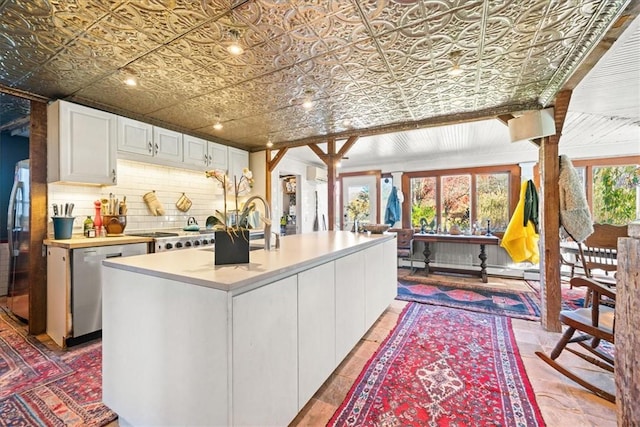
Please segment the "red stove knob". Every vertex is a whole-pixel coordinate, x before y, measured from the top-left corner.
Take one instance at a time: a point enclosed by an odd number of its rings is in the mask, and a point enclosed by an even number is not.
[[[165,249],[169,250],[173,248],[173,245],[171,243],[167,243],[165,246]]]

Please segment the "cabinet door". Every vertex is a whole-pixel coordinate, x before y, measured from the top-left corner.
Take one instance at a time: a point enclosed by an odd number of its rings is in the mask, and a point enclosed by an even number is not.
[[[153,154],[152,129],[152,125],[123,117],[117,117],[118,131],[118,139],[117,143],[118,151],[125,152],[134,153],[151,157]]]
[[[209,142],[203,139],[187,135],[183,135],[184,163],[187,168],[193,166],[197,169],[202,170],[208,169],[208,146]]]
[[[55,343],[61,347],[65,347],[65,340],[69,335],[71,326],[67,323],[70,318],[71,308],[70,282],[71,280],[71,263],[69,250],[62,248],[49,246],[47,249],[47,324],[46,329],[47,335],[54,340]]]
[[[294,418],[298,411],[297,320],[297,276],[292,276],[235,297],[232,304],[233,316],[232,406],[233,410],[232,425],[244,425],[285,426]]]
[[[176,163],[182,163],[183,159],[183,141],[181,133],[170,130],[153,126],[154,157]]]
[[[353,348],[366,331],[365,324],[365,259],[363,251],[335,260],[336,307],[336,360],[339,364]]]
[[[243,168],[248,168],[249,164],[249,155],[247,151],[238,149],[234,147],[228,147],[228,176],[232,181],[234,176],[239,179],[242,175]]]
[[[208,147],[208,165],[209,169],[217,169],[227,171],[228,165],[228,147],[224,145],[212,142],[209,142]],[[248,168],[248,156],[246,162]]]
[[[298,368],[299,374],[298,409],[300,410],[309,400],[329,376],[336,366],[335,353],[335,339],[336,335],[334,261],[303,272],[298,275],[298,333],[299,353]]]
[[[117,152],[116,142],[117,124],[116,115],[63,101],[59,101],[59,111],[58,133],[59,153],[59,181],[69,182],[88,183],[107,185],[114,185],[118,182],[116,178]]]

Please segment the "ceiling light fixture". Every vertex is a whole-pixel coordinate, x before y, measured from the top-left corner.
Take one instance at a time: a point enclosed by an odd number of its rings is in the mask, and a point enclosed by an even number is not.
[[[223,127],[222,123],[220,121],[220,117],[218,116],[216,116],[216,121],[213,127],[216,130],[221,130]]]
[[[273,141],[272,143],[271,137],[268,137],[268,139],[266,143],[266,145],[269,149],[270,148],[273,146]]]
[[[240,34],[238,30],[234,29],[230,29],[229,34],[232,41],[227,45],[226,50],[232,55],[237,56],[243,54],[244,50],[240,44],[239,40]]]
[[[305,110],[309,110],[312,109],[314,104],[312,99],[313,91],[311,90],[306,90],[305,93],[305,97],[301,105]]]
[[[456,50],[457,51],[452,51],[450,54],[450,58],[453,64],[451,68],[448,70],[448,74],[455,77],[459,76],[464,73],[464,69],[460,66],[459,61],[462,53],[461,52]]]
[[[131,86],[136,86],[138,82],[136,74],[130,69],[126,68],[124,68],[119,71],[123,74],[122,80],[126,85]]]

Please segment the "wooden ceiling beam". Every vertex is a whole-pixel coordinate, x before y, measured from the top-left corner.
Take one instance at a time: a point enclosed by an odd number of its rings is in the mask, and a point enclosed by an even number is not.
[[[346,154],[352,147],[359,138],[359,136],[355,135],[353,135],[349,137],[345,143],[338,152],[336,156],[339,159],[346,155]]]
[[[322,151],[322,150],[317,144],[313,143],[307,145],[320,159],[327,166],[329,166],[330,160],[328,155]]]
[[[269,160],[270,155],[268,156],[267,161],[268,172],[271,173],[282,159],[288,150],[287,146],[283,148],[279,149],[277,154],[276,155],[273,159]],[[269,153],[273,150],[267,150]]]

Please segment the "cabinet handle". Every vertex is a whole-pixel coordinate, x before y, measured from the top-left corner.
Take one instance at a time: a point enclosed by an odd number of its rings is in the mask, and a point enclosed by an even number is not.
[[[203,161],[205,165],[208,165],[208,158],[207,154],[204,154],[204,159]]]
[[[154,154],[156,154],[156,156],[159,150],[159,146],[156,142],[155,146],[155,150]]]
[[[115,169],[112,169],[112,182],[115,184],[117,180],[116,178],[117,178]]]
[[[212,164],[212,156],[208,155],[207,158],[207,164],[210,165]]]
[[[153,151],[153,145],[151,141],[149,141],[148,146],[148,151],[151,155]]]

